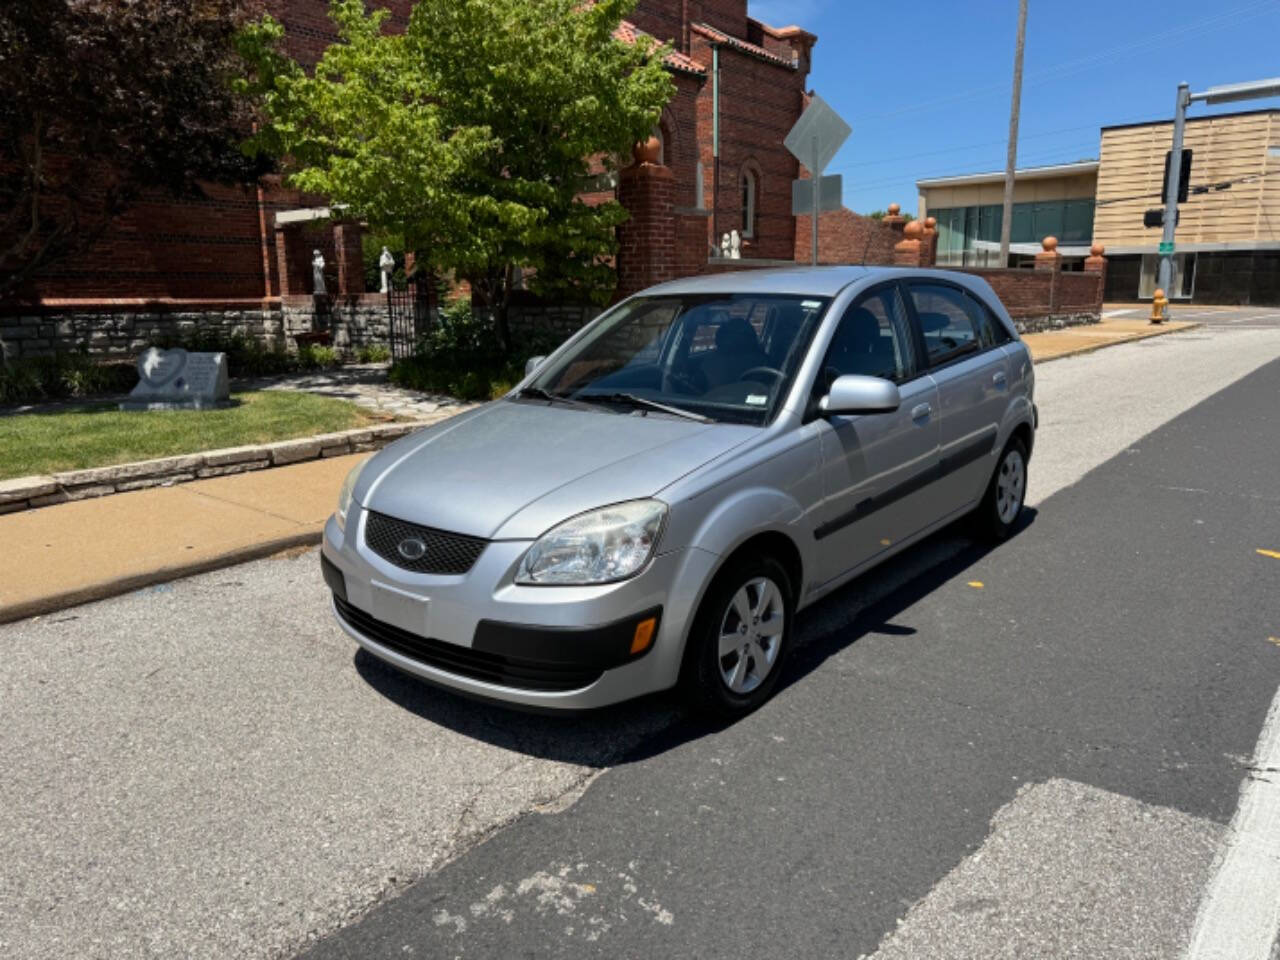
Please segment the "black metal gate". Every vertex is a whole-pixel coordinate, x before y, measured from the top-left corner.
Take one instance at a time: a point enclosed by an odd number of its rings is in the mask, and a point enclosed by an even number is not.
[[[428,287],[429,279],[414,277],[409,279],[402,289],[392,285],[387,294],[389,346],[394,359],[400,359],[412,355],[418,342],[427,331],[431,322],[431,307]]]

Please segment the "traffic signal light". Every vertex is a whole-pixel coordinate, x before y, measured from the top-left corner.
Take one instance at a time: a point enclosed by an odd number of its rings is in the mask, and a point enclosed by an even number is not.
[[[1155,208],[1144,211],[1143,224],[1145,228],[1159,228],[1163,226],[1164,222],[1164,208]],[[1175,227],[1180,219],[1181,209],[1175,215]]]
[[[1183,149],[1182,153],[1179,182],[1178,203],[1186,202],[1188,198],[1193,153],[1192,149]],[[1160,196],[1163,201],[1167,196],[1172,150],[1166,152],[1164,171]]]

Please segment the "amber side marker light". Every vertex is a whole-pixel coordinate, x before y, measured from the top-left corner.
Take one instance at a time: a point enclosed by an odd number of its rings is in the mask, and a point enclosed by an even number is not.
[[[637,624],[635,630],[630,650],[632,656],[641,653],[648,649],[653,639],[657,621],[656,617],[650,617]]]

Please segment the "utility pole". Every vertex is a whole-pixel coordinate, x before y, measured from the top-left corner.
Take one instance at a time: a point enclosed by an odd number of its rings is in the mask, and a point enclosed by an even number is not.
[[[1003,200],[999,266],[1008,267],[1011,232],[1020,107],[1028,0],[1020,0],[1018,25],[1014,65],[1009,131]]]

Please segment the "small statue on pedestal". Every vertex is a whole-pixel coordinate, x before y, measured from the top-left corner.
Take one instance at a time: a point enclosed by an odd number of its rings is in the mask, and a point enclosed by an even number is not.
[[[721,238],[720,249],[720,256],[726,259],[730,258],[731,252],[731,238],[729,233],[725,233]]]
[[[730,259],[741,259],[741,236],[738,230],[734,229],[730,235]]]
[[[395,260],[388,247],[384,246],[378,261],[380,270],[381,280],[381,285],[380,292],[385,293],[389,292],[391,284],[391,277],[395,267]]]
[[[323,296],[327,294],[324,276],[324,271],[326,264],[320,249],[316,248],[313,252],[312,266],[313,270],[313,294],[317,296]]]

